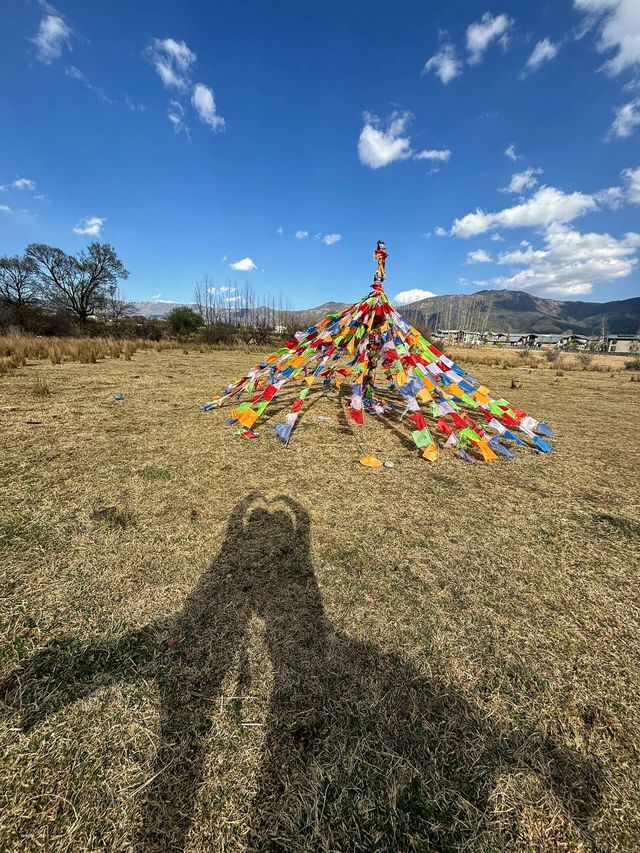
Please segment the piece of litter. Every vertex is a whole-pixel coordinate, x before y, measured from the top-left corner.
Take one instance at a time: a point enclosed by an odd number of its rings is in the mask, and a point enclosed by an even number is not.
[[[389,468],[393,468],[394,466],[394,462],[390,460],[386,460],[385,462],[384,460],[383,466]]]
[[[369,455],[365,455],[360,458],[360,464],[367,467],[377,468],[382,466],[382,462],[375,457]]]
[[[113,395],[113,399],[117,401],[120,401],[124,399],[124,397],[122,394],[118,393]]]
[[[318,417],[317,415],[317,420],[321,422],[330,422],[331,420],[332,419],[328,416],[319,415]]]

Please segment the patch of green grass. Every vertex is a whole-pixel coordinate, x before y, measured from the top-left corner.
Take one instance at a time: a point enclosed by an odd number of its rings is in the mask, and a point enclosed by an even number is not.
[[[34,521],[29,515],[23,516],[16,516],[5,521],[0,521],[0,547],[7,547],[31,545],[36,544],[43,541],[46,535],[46,530],[44,526],[38,522]]]
[[[135,526],[136,521],[133,513],[127,507],[110,506],[105,507],[98,507],[94,509],[91,515],[92,520],[98,522],[102,522],[115,529],[123,529],[128,527]]]
[[[150,466],[142,470],[141,475],[146,481],[159,481],[172,479],[172,474],[169,469]]]
[[[593,515],[594,522],[601,524],[606,524],[615,530],[630,538],[640,536],[640,523],[621,517],[605,513]]]

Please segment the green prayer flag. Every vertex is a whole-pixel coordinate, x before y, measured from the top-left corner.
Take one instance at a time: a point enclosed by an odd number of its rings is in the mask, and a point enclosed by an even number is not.
[[[421,430],[417,430],[412,432],[412,437],[417,447],[425,447],[433,443],[433,439],[429,430],[428,427],[425,427]]]

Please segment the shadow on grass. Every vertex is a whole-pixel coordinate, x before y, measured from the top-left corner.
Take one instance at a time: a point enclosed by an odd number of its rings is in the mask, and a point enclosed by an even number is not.
[[[494,810],[491,800],[500,774],[517,770],[536,777],[538,808],[540,788],[554,796],[547,807],[550,825],[559,805],[577,838],[590,839],[589,824],[599,799],[600,772],[580,754],[535,730],[502,726],[441,680],[426,680],[406,661],[336,631],[327,619],[310,558],[309,515],[299,503],[285,496],[267,505],[254,494],[234,509],[220,553],[185,601],[183,609],[169,620],[101,642],[69,640],[50,644],[4,681],[1,692],[10,712],[21,712],[23,729],[31,729],[56,710],[116,680],[156,679],[160,701],[160,748],[143,794],[142,828],[132,846],[139,851],[182,851],[190,831],[199,834],[191,825],[222,681],[237,656],[246,652],[248,626],[253,615],[262,617],[273,676],[261,765],[244,840],[248,850],[293,851],[406,851],[479,849],[485,841],[501,850],[515,835],[517,827]]]

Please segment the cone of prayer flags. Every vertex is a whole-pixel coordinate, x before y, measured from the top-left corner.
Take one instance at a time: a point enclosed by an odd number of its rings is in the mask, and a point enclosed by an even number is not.
[[[241,426],[236,432],[248,438],[258,438],[253,425],[293,388],[284,420],[275,426],[275,436],[288,445],[316,379],[316,392],[325,391],[332,386],[350,385],[346,412],[358,431],[364,428],[366,416],[389,417],[408,426],[415,446],[426,461],[436,462],[444,451],[453,451],[465,462],[493,462],[499,458],[514,459],[514,453],[503,442],[509,442],[538,454],[551,452],[553,433],[549,425],[497,396],[439,350],[397,312],[384,291],[387,253],[385,244],[379,240],[375,252],[376,270],[369,294],[341,312],[331,314],[293,337],[202,407],[205,412],[231,404],[229,424]],[[359,461],[367,467],[380,467],[380,460],[366,453]]]

